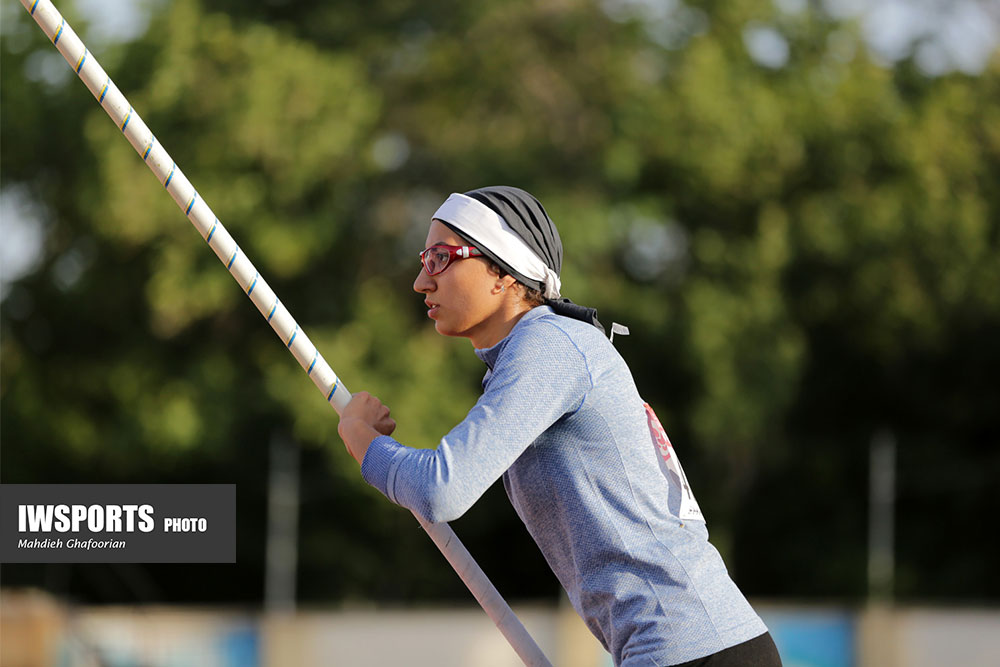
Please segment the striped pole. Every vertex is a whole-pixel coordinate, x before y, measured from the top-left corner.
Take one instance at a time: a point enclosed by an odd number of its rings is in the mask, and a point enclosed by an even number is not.
[[[50,0],[21,0],[22,4],[77,74],[227,269],[330,404],[340,414],[351,398],[350,393],[222,224],[93,56],[54,6]],[[419,522],[526,665],[550,667],[550,663],[516,616],[447,523],[428,523],[417,516]]]

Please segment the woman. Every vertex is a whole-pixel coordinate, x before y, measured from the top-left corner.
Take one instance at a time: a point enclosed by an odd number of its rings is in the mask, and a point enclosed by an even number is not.
[[[558,232],[539,202],[525,191],[509,187],[490,187],[449,197],[433,216],[413,290],[422,294],[438,333],[469,338],[487,369],[481,398],[463,420],[432,450],[407,448],[389,437],[396,427],[386,406],[365,392],[355,395],[342,414],[338,431],[367,481],[392,500],[434,523],[459,518],[501,475],[509,498],[584,621],[619,665],[776,666],[781,662],[767,629],[729,577],[719,553],[709,544],[707,529],[670,445],[651,409],[640,398],[626,364],[604,335],[594,311],[559,298],[562,249]]]

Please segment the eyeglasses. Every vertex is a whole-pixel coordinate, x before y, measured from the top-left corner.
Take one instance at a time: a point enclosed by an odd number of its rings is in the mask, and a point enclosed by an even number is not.
[[[474,257],[483,256],[482,252],[475,247],[465,246],[434,245],[421,252],[420,256],[424,269],[430,277],[441,273],[454,261]]]

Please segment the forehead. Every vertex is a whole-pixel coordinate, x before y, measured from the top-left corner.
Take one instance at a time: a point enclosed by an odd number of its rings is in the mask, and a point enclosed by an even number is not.
[[[439,220],[435,219],[431,222],[425,242],[425,248],[436,244],[455,245],[465,245],[464,241],[452,230]]]

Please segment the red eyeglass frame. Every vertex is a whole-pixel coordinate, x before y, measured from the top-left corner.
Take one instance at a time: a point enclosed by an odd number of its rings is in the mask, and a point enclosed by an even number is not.
[[[474,257],[485,256],[480,250],[471,246],[456,246],[440,244],[431,246],[419,253],[420,258],[424,269],[428,276],[433,276],[438,275],[448,268],[455,261]],[[446,250],[448,253],[448,259],[441,268],[441,269],[433,273],[429,269],[425,259],[425,255],[432,250]]]

